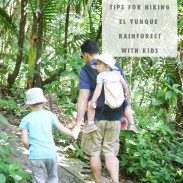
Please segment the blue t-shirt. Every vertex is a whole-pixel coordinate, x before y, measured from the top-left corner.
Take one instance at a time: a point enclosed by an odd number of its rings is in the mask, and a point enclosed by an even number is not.
[[[56,121],[57,123],[57,118],[52,112],[44,110],[39,110],[41,111],[35,111],[30,113],[23,118],[20,123],[19,128],[26,129],[29,131],[29,148],[30,154],[29,159],[49,159],[54,158],[58,155],[56,153],[56,148],[53,137],[52,132],[52,125],[55,125]]]

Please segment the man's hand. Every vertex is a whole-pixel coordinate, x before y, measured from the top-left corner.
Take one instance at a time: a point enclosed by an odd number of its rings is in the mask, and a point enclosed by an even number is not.
[[[75,141],[78,137],[80,130],[80,125],[77,125],[77,123],[73,130],[73,138]]]
[[[128,123],[128,119],[127,121],[126,117],[123,116],[122,118],[120,131],[123,131],[127,129]]]
[[[96,108],[96,103],[91,101],[90,106],[93,110],[94,109]]]

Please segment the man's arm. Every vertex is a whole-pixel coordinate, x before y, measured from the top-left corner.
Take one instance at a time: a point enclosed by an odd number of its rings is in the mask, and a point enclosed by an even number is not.
[[[79,91],[79,95],[77,105],[77,113],[76,122],[76,126],[80,126],[80,124],[82,120],[86,110],[88,102],[89,94],[90,91],[87,89],[80,89]]]
[[[26,129],[22,129],[22,140],[23,144],[26,149],[29,149],[29,143],[28,134],[28,130]]]
[[[89,94],[90,90],[86,89],[80,89],[79,91],[79,95],[77,105],[77,111],[76,124],[73,130],[73,134],[75,140],[76,139],[78,138],[78,135],[80,131],[80,125],[84,116],[87,106],[88,102]]]

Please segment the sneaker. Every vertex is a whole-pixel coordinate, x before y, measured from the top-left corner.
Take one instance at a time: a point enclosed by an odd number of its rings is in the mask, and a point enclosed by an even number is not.
[[[93,131],[97,130],[97,127],[95,123],[91,125],[87,124],[84,129],[83,132],[85,133],[89,133]]]
[[[138,132],[136,128],[135,124],[133,124],[129,123],[129,125],[128,129],[131,133],[136,134],[138,134]]]

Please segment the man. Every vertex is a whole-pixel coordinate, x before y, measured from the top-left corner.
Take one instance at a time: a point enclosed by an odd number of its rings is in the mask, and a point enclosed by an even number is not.
[[[114,110],[110,109],[106,109],[105,106],[100,107],[97,100],[97,106],[96,110],[95,121],[97,126],[97,130],[90,133],[83,134],[81,145],[83,151],[90,156],[90,166],[94,177],[95,183],[101,183],[101,173],[102,167],[100,155],[102,153],[104,156],[107,169],[110,174],[113,183],[119,183],[119,162],[116,156],[118,154],[119,146],[119,136],[121,124],[120,122],[121,114],[121,108],[115,109]],[[91,66],[92,70],[86,68],[86,65],[81,69],[79,77],[79,94],[77,106],[77,112],[76,125],[74,129],[76,139],[80,130],[80,125],[83,118],[85,114],[88,102],[92,98],[95,88],[94,84],[95,80],[91,77],[96,74],[91,74],[96,65],[96,61],[94,58],[95,55],[99,53],[99,51],[97,43],[91,40],[86,40],[81,46],[81,56],[83,57],[85,64]],[[120,66],[118,65],[119,70],[126,81],[126,79],[122,70]]]

